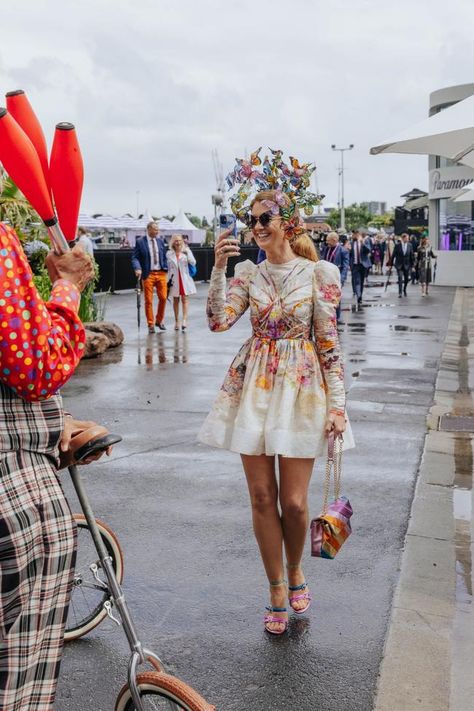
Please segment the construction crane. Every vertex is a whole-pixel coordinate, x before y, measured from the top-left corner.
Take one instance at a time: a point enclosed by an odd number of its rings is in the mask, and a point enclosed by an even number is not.
[[[213,226],[214,236],[214,242],[216,241],[217,237],[220,216],[225,208],[225,184],[223,170],[223,166],[219,158],[218,150],[215,147],[212,151],[212,158],[216,183],[216,191],[211,197],[214,208],[214,222]]]

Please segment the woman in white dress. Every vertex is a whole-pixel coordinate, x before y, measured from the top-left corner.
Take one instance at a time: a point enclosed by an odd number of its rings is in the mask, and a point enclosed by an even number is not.
[[[288,220],[281,215],[291,202],[282,191],[266,190],[257,194],[251,205],[250,223],[257,246],[266,252],[266,260],[258,265],[246,260],[238,265],[226,291],[225,273],[228,258],[240,254],[238,243],[228,230],[220,235],[215,248],[215,265],[212,271],[207,308],[209,326],[212,331],[224,331],[230,328],[249,307],[253,332],[233,361],[211,411],[201,428],[199,440],[210,445],[240,453],[250,495],[254,530],[269,583],[271,604],[264,619],[265,629],[272,634],[282,634],[288,629],[287,595],[292,610],[299,615],[310,607],[311,598],[301,565],[302,556],[309,523],[307,494],[315,457],[325,455],[327,434],[331,430],[338,435],[346,430],[344,380],[336,323],[336,308],[340,299],[340,276],[337,266],[324,261],[319,262],[312,240],[300,229],[288,229]],[[351,433],[346,431],[344,447],[353,446]],[[287,581],[284,574],[283,548],[286,555]],[[298,208],[290,221],[299,224]],[[279,483],[276,474],[276,457],[278,457]]]
[[[188,305],[188,295],[196,293],[196,288],[189,271],[189,266],[196,266],[196,260],[189,247],[185,243],[182,235],[175,235],[171,238],[169,246],[170,248],[167,253],[168,267],[168,283],[170,286],[169,294],[173,299],[173,308],[175,319],[175,331],[179,330],[179,306],[180,300],[182,305],[182,316],[181,329],[184,333],[187,327]]]

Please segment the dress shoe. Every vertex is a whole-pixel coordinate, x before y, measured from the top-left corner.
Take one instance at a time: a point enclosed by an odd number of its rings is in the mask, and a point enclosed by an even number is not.
[[[402,298],[402,293],[399,293],[398,298]]]
[[[164,323],[160,323],[162,324],[156,324],[158,328],[162,331],[166,330],[166,327]]]
[[[155,333],[155,327],[153,326],[149,326],[148,329],[148,333],[151,334]]]

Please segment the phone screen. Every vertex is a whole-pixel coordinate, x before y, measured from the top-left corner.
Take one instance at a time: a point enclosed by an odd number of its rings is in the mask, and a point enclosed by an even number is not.
[[[237,232],[236,217],[232,214],[221,214],[220,219],[220,227],[224,230],[228,229],[232,229],[232,235],[237,238]]]

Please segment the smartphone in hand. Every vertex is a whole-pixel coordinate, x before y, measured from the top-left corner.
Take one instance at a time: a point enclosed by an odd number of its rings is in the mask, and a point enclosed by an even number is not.
[[[220,214],[220,229],[225,230],[232,229],[232,236],[237,239],[237,228],[236,219],[235,215],[231,214]]]

